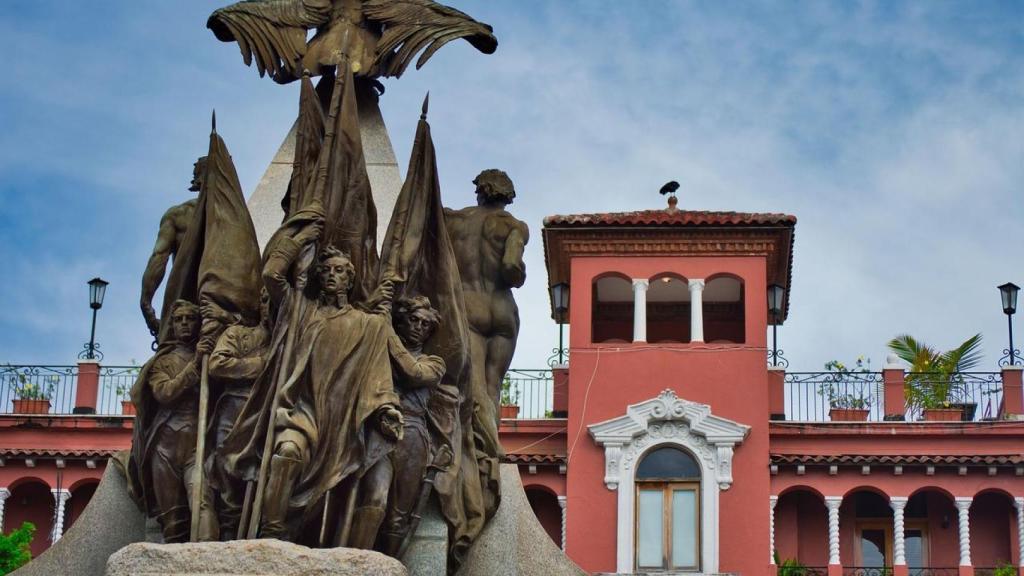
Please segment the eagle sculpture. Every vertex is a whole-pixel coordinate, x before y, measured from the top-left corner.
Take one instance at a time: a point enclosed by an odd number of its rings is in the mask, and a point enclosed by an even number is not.
[[[334,67],[347,57],[354,74],[367,78],[399,77],[422,50],[416,64],[417,70],[439,49],[452,40],[463,38],[483,53],[492,54],[498,43],[491,26],[477,21],[462,12],[430,0],[246,0],[215,10],[206,23],[220,41],[238,43],[245,63],[250,66],[254,60],[261,77],[268,72],[276,82],[284,84],[301,78],[305,69],[315,76],[323,69]],[[308,30],[317,30],[307,43]]]

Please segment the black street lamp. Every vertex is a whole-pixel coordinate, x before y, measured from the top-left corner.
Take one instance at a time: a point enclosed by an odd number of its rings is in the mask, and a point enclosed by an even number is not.
[[[782,316],[785,294],[785,288],[778,284],[772,284],[768,286],[767,294],[768,304],[768,311],[772,318],[773,336],[772,350],[769,355],[773,367],[781,365],[785,366],[789,363],[782,356],[782,351],[777,349],[777,326]]]
[[[1002,285],[998,286],[1001,294],[1001,300],[1003,311],[1007,315],[1008,323],[1009,345],[1008,349],[1004,350],[1004,356],[1000,361],[1000,365],[1005,366],[1013,366],[1018,364],[1017,359],[1020,353],[1019,351],[1014,349],[1012,329],[1012,316],[1016,310],[1016,306],[1017,298],[1020,287],[1009,282]]]
[[[558,360],[558,365],[564,364],[564,358],[566,351],[564,347],[564,326],[568,320],[569,298],[569,287],[568,283],[562,282],[553,285],[549,288],[554,318],[559,325],[559,346],[556,353]]]
[[[85,349],[80,356],[90,360],[96,358],[97,353],[102,360],[102,354],[98,350],[99,345],[95,341],[95,334],[97,311],[102,307],[106,288],[109,283],[101,278],[97,277],[88,282],[89,289],[90,307],[93,311],[90,341],[86,345]]]

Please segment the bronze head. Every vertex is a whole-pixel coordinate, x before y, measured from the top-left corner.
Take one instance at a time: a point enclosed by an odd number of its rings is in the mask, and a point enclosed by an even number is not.
[[[201,190],[202,187],[207,165],[207,156],[203,156],[198,158],[194,165],[192,180],[190,184],[189,191],[197,192]]]
[[[327,295],[334,295],[347,294],[352,287],[355,274],[355,268],[347,254],[334,246],[326,246],[320,251],[316,267],[317,276],[322,294]]]
[[[512,181],[504,171],[496,169],[484,169],[473,181],[476,186],[477,201],[480,206],[492,204],[508,205],[512,203],[516,195]]]
[[[172,305],[170,311],[172,334],[174,339],[180,343],[193,344],[198,340],[200,323],[201,317],[199,307],[189,301],[178,299]]]
[[[394,319],[395,330],[399,337],[406,346],[413,349],[419,349],[430,337],[436,329],[440,322],[440,316],[437,310],[432,307],[429,299],[424,296],[400,297],[396,302],[396,309]]]

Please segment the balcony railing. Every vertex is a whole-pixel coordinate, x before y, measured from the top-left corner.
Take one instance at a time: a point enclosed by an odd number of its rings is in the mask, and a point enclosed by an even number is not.
[[[82,409],[79,393],[79,366],[6,365],[0,367],[0,414],[32,414],[69,415],[79,413],[92,413],[102,416],[126,415],[123,403],[130,399],[129,392],[138,375],[140,366],[105,366],[99,369],[94,411]],[[503,382],[502,398],[519,407],[518,419],[538,419],[550,417],[553,407],[553,379],[551,369],[510,369]],[[20,400],[36,396],[41,402],[26,404]]]
[[[922,405],[946,403],[950,408],[962,409],[963,421],[982,421],[998,419],[1003,411],[1003,384],[1001,372],[960,372],[945,377],[933,374],[905,373],[903,383],[897,382],[897,396],[905,399],[906,406],[885,406],[885,380],[882,372],[792,372],[785,374],[783,391],[786,420],[816,422],[861,420],[881,421],[894,414],[906,421],[920,421],[924,419]]]
[[[958,576],[959,572],[958,567],[910,567],[908,570],[909,576]],[[978,575],[978,570],[976,567],[975,572],[976,576]]]
[[[781,565],[777,567],[777,572],[776,576],[827,576],[828,572],[827,566],[823,567],[814,567],[799,565]]]
[[[1001,374],[997,372],[959,372],[944,378],[933,374],[921,373],[906,373],[906,381],[911,391],[908,395],[908,402],[906,416],[906,420],[921,420],[922,410],[920,404],[915,404],[912,399],[925,397],[948,398],[949,407],[963,409],[963,420],[970,421],[992,420],[998,417],[1002,403],[1003,387]]]
[[[867,410],[867,420],[881,421],[885,414],[882,376],[881,372],[793,372],[785,374],[785,393],[786,419],[796,421],[831,421],[830,413],[833,407],[845,409]]]
[[[6,365],[0,367],[0,414],[33,414],[66,415],[85,412],[100,415],[124,415],[122,401],[129,400],[129,391],[140,369],[136,366],[107,366],[100,369],[96,394],[95,407],[89,405],[90,411],[76,410],[80,403],[78,396],[79,366]]]
[[[846,567],[844,566],[842,570],[843,576],[893,576],[893,571],[892,567]]]
[[[550,417],[553,407],[553,378],[551,369],[510,369],[506,375],[502,385],[502,403],[519,407],[518,419],[540,419]]]

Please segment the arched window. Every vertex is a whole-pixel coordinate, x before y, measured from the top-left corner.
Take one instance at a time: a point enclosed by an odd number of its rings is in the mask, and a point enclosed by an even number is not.
[[[729,275],[716,275],[707,280],[703,294],[703,305],[704,337],[706,342],[713,343],[745,343],[745,337],[744,284],[740,278]]]
[[[658,275],[650,279],[647,294],[647,338],[649,343],[685,343],[690,341],[690,296],[687,279],[677,275],[668,273]]]
[[[677,447],[662,447],[649,452],[640,462],[636,470],[636,571],[655,570],[700,570],[700,500],[701,476],[699,463],[687,452]]]
[[[592,342],[623,343],[633,342],[633,303],[634,299],[632,281],[627,277],[616,274],[607,274],[596,278],[593,283],[592,302]]]

